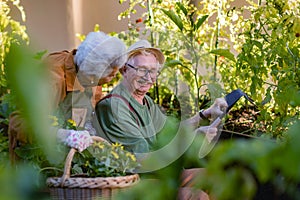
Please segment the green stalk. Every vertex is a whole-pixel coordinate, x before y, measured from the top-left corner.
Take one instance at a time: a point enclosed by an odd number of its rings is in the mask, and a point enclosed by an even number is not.
[[[147,0],[147,4],[148,14],[150,25],[149,23],[150,29],[151,45],[152,46],[154,46],[154,38],[152,28],[152,26],[154,22],[154,17],[152,9],[151,0]],[[159,95],[158,80],[157,78],[154,86],[155,95],[154,95],[157,102],[155,103],[159,104],[160,100]]]
[[[215,49],[217,49],[218,48],[219,40],[220,25],[219,20],[220,22],[221,10],[222,3],[220,0],[219,2],[218,16],[217,21],[216,34]],[[219,56],[215,55],[214,63],[213,72],[213,80],[216,81],[216,79],[217,73],[216,75],[217,69],[217,61],[218,57]]]

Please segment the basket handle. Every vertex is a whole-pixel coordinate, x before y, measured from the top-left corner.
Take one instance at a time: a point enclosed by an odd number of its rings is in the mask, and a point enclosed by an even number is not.
[[[71,170],[71,166],[72,160],[74,156],[74,155],[77,151],[77,149],[73,148],[71,148],[66,158],[64,169],[64,171],[63,175],[61,179],[61,186],[62,188],[67,178],[70,178]],[[109,143],[108,141],[101,137],[97,136],[91,136],[92,140],[96,142],[102,142]]]

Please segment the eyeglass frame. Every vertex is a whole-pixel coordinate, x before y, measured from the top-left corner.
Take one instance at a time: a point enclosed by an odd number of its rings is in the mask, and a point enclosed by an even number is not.
[[[144,70],[147,72],[143,75],[137,75],[143,77],[148,75],[149,74],[152,79],[155,78],[156,78],[160,75],[160,71],[158,69],[155,76],[156,77],[152,77],[151,70],[143,68],[143,70]],[[135,70],[136,72],[137,74],[138,72],[141,68],[136,67],[128,63],[125,63],[125,66],[127,66]]]

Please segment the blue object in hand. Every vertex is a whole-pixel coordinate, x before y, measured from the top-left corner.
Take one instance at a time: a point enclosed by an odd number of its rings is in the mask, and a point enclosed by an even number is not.
[[[229,112],[229,111],[242,96],[243,96],[249,101],[253,104],[254,104],[254,101],[246,94],[239,89],[235,89],[237,90],[234,90],[230,93],[225,96],[225,99],[228,105],[228,107],[226,111],[226,113]]]

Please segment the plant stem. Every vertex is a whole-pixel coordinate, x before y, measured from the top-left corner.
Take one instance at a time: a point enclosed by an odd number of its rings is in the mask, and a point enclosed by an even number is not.
[[[216,34],[215,49],[217,49],[218,48],[219,40],[220,23],[221,12],[222,2],[223,1],[219,1],[218,15],[217,20]],[[215,55],[214,63],[213,74],[213,80],[216,81],[216,78],[217,74],[216,76],[217,66],[217,61],[218,57],[219,56]]]
[[[151,46],[154,46],[154,38],[153,34],[152,27],[154,21],[154,17],[152,9],[151,0],[147,0],[147,5],[149,21],[150,30]],[[155,98],[157,102],[155,103],[159,104],[160,100],[159,96],[158,79],[156,79],[154,87],[155,89]]]

